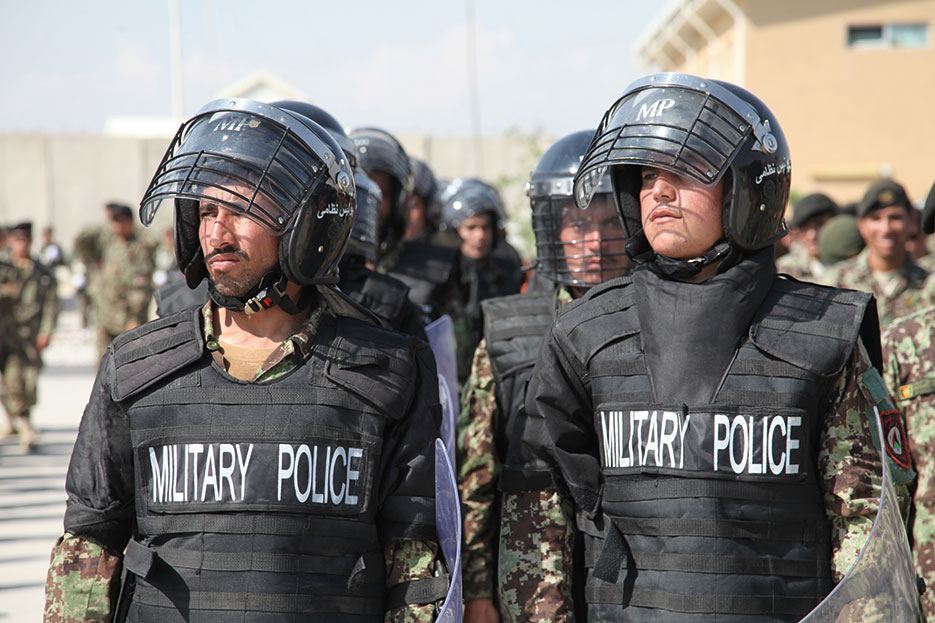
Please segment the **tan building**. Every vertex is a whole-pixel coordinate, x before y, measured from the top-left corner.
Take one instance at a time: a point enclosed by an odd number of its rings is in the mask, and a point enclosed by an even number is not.
[[[647,71],[676,71],[729,81],[745,87],[765,101],[780,121],[791,148],[793,167],[792,191],[801,195],[817,191],[825,192],[842,204],[857,200],[872,181],[886,175],[902,183],[917,204],[924,200],[935,178],[935,0],[681,0],[673,3],[647,31],[637,47],[637,56]]]

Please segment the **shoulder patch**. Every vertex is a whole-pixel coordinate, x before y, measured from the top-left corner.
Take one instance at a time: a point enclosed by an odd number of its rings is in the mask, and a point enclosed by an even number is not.
[[[881,421],[883,430],[884,444],[886,451],[892,460],[905,469],[911,469],[912,465],[911,458],[909,454],[906,434],[901,415],[897,409],[880,412]]]

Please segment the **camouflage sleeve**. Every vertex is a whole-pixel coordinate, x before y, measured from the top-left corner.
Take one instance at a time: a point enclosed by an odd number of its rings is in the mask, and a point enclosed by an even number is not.
[[[493,436],[496,407],[493,376],[489,356],[486,349],[486,342],[482,340],[475,352],[470,376],[462,396],[462,407],[457,424],[457,476],[463,515],[463,542],[462,559],[463,589],[465,602],[475,599],[492,599],[495,586],[495,549],[499,520],[497,516],[496,487],[499,469]]]
[[[59,303],[57,293],[57,282],[50,268],[48,272],[51,278],[51,282],[48,287],[44,289],[41,304],[41,317],[38,334],[40,335],[51,336],[56,324],[59,311]]]
[[[103,623],[111,621],[111,608],[116,596],[114,592],[118,589],[122,557],[91,539],[76,536],[66,533],[56,543],[52,551],[45,592],[44,623]]]
[[[502,605],[509,615],[510,620],[532,623],[545,622],[566,622],[575,620],[572,593],[574,526],[570,503],[562,498],[555,489],[515,493],[504,493],[500,534],[499,579]]]
[[[831,567],[833,578],[839,582],[856,560],[861,548],[869,536],[878,507],[882,483],[882,458],[874,444],[870,426],[874,424],[872,408],[859,386],[859,376],[872,367],[863,345],[859,344],[838,383],[837,396],[824,422],[818,457],[818,467],[821,478],[826,512],[831,528],[832,558]]]
[[[126,277],[127,281],[127,288],[124,295],[126,309],[129,321],[141,323],[147,320],[148,310],[152,301],[153,293],[152,277],[155,270],[155,246],[148,240],[141,240],[135,243],[139,245],[132,254],[134,266]]]
[[[424,541],[398,541],[386,546],[385,553],[387,572],[386,588],[389,589],[404,582],[429,578],[433,577],[439,549],[436,543]],[[411,605],[403,606],[387,611],[384,618],[385,623],[433,623],[437,610],[436,603],[424,605]]]

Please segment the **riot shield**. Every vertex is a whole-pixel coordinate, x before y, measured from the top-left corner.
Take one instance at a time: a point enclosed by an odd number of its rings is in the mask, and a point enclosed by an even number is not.
[[[436,439],[435,448],[436,529],[444,558],[450,574],[450,584],[446,598],[436,621],[440,623],[461,623],[463,614],[461,559],[461,523],[460,502],[455,475],[447,449],[441,439]]]
[[[436,358],[439,386],[439,398],[442,408],[441,438],[449,452],[449,458],[453,465],[455,461],[455,423],[457,418],[459,405],[459,398],[457,390],[457,369],[456,350],[453,323],[449,315],[444,315],[425,327],[430,346]]]
[[[922,620],[917,579],[910,549],[888,466],[884,460],[880,504],[869,538],[851,569],[822,602],[799,623],[841,623],[850,622],[910,623]],[[874,408],[879,439],[884,438],[878,411]]]

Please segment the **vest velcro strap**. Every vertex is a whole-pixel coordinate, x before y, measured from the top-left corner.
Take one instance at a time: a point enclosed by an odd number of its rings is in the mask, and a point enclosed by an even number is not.
[[[588,603],[621,604],[625,607],[632,607],[658,609],[681,613],[710,614],[760,615],[767,614],[804,616],[821,600],[816,597],[761,596],[718,594],[687,595],[666,591],[651,591],[635,589],[624,603],[624,585],[598,585],[589,584],[585,590]]]
[[[935,393],[935,378],[924,378],[905,385],[897,387],[897,398],[900,400],[907,400],[915,397]]]
[[[737,390],[738,389],[721,389],[716,396],[719,403],[728,404],[754,404],[763,407],[767,407],[782,408],[794,403],[796,394],[765,391]]]
[[[802,498],[803,487],[809,492],[813,491],[814,486],[799,484],[751,482],[697,478],[658,478],[651,480],[628,480],[625,486],[605,487],[603,493],[604,502],[611,503],[664,499],[708,498],[735,499],[760,502],[790,501]]]
[[[347,614],[370,615],[383,615],[383,597],[379,596],[356,595],[352,596],[326,595],[314,591],[307,593],[259,593],[247,592],[161,591],[149,585],[138,585],[134,597],[134,602],[147,606],[163,607],[178,610],[205,611],[213,610],[220,611],[264,612],[273,613],[322,613],[337,612]]]
[[[157,554],[155,550],[143,545],[132,538],[128,543],[124,552],[123,567],[128,571],[142,578],[147,578],[155,563]]]
[[[798,367],[780,360],[736,360],[731,365],[731,374],[740,375],[747,375],[768,377],[793,378],[814,378],[816,375]]]
[[[613,521],[622,533],[649,536],[673,536],[712,537],[734,539],[746,539],[792,541],[810,543],[815,542],[815,530],[805,522],[783,523],[732,520],[613,517]]]
[[[642,359],[629,360],[615,359],[605,360],[593,361],[589,367],[589,373],[592,378],[603,376],[644,376],[648,373],[645,361]]]
[[[192,337],[190,333],[186,332],[180,332],[171,334],[145,346],[139,347],[128,351],[122,350],[115,354],[114,361],[116,366],[121,366],[150,356],[156,353],[161,353],[191,341]]]
[[[596,561],[593,568],[593,576],[608,583],[616,583],[622,566],[626,563],[626,568],[629,568],[629,563],[632,557],[629,546],[619,527],[615,522],[610,524],[608,535],[605,540],[599,556]]]
[[[645,570],[702,573],[707,574],[781,576],[810,578],[815,577],[830,578],[829,568],[818,560],[790,560],[767,556],[746,557],[718,555],[665,554],[641,552],[632,552],[635,569]],[[597,565],[602,555],[588,550],[585,557],[585,565],[595,569],[594,576],[601,578],[597,574]]]
[[[265,572],[297,574],[349,575],[358,565],[361,558],[367,559],[361,567],[376,567],[384,563],[382,552],[374,551],[358,556],[353,554],[340,556],[280,554],[261,552],[211,552],[161,548],[159,552],[159,558],[174,568],[198,569],[204,571],[243,571],[248,570]]]
[[[433,603],[446,597],[450,582],[450,576],[446,573],[439,576],[400,583],[388,589],[384,607],[388,611],[408,605],[424,605]]]
[[[276,535],[310,535],[343,538],[356,540],[360,547],[367,548],[367,541],[373,541],[374,548],[379,547],[372,525],[364,522],[292,516],[278,516],[271,514],[229,515],[188,514],[137,517],[137,525],[141,535],[159,535],[185,533],[206,533]]]

